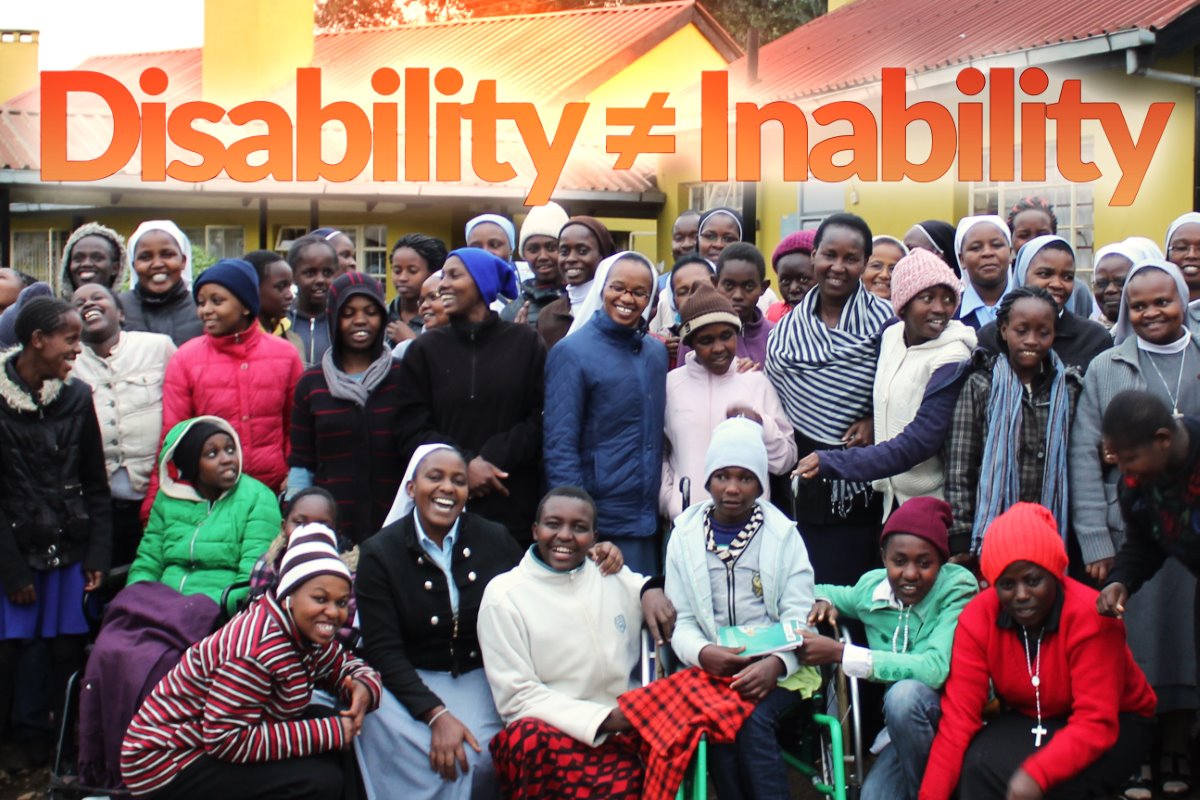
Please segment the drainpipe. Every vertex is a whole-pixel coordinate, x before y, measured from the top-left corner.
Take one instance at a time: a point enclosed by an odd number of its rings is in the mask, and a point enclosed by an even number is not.
[[[1197,90],[1194,106],[1195,110],[1193,137],[1194,148],[1193,209],[1200,209],[1200,77],[1148,68],[1140,64],[1138,51],[1132,48],[1126,50],[1126,67],[1128,75],[1139,75],[1150,79],[1189,86]]]
[[[744,224],[742,240],[752,244],[756,244],[757,234],[757,209],[758,205],[757,192],[758,186],[757,182],[750,182],[743,185],[743,200],[741,212]],[[746,75],[747,87],[758,83],[759,30],[755,27],[750,27],[748,34]]]

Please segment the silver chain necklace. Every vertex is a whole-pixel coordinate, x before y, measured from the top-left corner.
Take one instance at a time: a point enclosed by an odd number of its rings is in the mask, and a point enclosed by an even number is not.
[[[1035,747],[1040,748],[1043,738],[1048,732],[1042,724],[1042,714],[1040,704],[1040,666],[1041,644],[1044,631],[1039,631],[1036,643],[1035,653],[1031,659],[1028,631],[1023,626],[1022,631],[1028,673],[1032,687],[1034,688],[1037,723],[1031,730],[1035,738]]]
[[[1172,395],[1171,390],[1161,371],[1157,365],[1153,356],[1148,356],[1148,360],[1160,379],[1168,395],[1172,402],[1172,413],[1175,418],[1182,418],[1183,414],[1179,410],[1179,402],[1181,390],[1182,379],[1185,369],[1187,356],[1187,352],[1185,349],[1181,354],[1178,376],[1174,394]]]

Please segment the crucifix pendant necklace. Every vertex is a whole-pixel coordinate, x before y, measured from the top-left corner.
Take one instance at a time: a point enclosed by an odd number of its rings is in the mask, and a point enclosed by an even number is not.
[[[1170,387],[1158,366],[1152,358],[1149,359],[1151,364],[1161,381],[1172,403],[1172,413],[1174,417],[1178,419],[1184,416],[1179,410],[1179,405],[1182,381],[1187,359],[1187,351],[1185,350],[1181,355],[1181,360],[1174,394],[1172,395]]]
[[[1027,669],[1031,684],[1034,689],[1037,724],[1031,731],[1034,735],[1036,747],[1040,748],[1043,738],[1048,732],[1042,724],[1042,714],[1040,704],[1040,649],[1043,631],[1039,631],[1036,643],[1036,649],[1034,654],[1031,658],[1028,630],[1022,627],[1023,640],[1027,665]]]

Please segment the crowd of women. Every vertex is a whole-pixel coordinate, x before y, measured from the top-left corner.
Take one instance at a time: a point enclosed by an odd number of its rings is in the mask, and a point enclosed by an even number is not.
[[[1045,200],[1027,197],[1007,213],[919,223],[896,235],[875,235],[862,218],[841,212],[777,242],[767,258],[736,209],[685,212],[674,222],[670,267],[618,247],[602,221],[551,205],[530,209],[519,229],[505,216],[485,213],[467,223],[458,249],[420,232],[402,236],[391,251],[393,296],[355,265],[353,241],[341,231],[321,227],[280,253],[258,250],[193,273],[189,238],[170,220],[143,221],[128,239],[96,222],[75,230],[62,253],[60,289],[0,274],[0,512],[0,715],[7,733],[0,766],[45,759],[71,676],[94,638],[80,689],[79,782],[140,797],[672,797],[700,731],[712,742],[711,773],[720,798],[781,798],[789,791],[776,733],[832,666],[881,686],[882,716],[866,798],[1066,798],[1184,796],[1191,790],[1189,743],[1197,706],[1195,576],[1200,555],[1200,213],[1173,220],[1162,243],[1135,237],[1096,250],[1092,286],[1076,281],[1077,255]],[[779,624],[804,636],[802,646],[759,657],[722,644],[729,627]],[[680,671],[633,689],[643,626],[680,661]],[[860,634],[855,646],[818,632],[839,619]]]

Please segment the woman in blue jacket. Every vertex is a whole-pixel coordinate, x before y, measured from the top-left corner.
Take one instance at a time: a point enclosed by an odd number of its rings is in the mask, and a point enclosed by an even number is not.
[[[660,559],[655,544],[657,496],[661,473],[667,354],[664,344],[646,334],[646,314],[652,302],[656,276],[650,261],[636,252],[620,252],[601,263],[591,293],[581,309],[590,321],[551,350],[546,364],[544,434],[544,463],[549,486],[575,485],[592,494],[599,508],[597,531],[601,538],[614,541],[623,552],[627,566],[642,574],[660,574]]]

